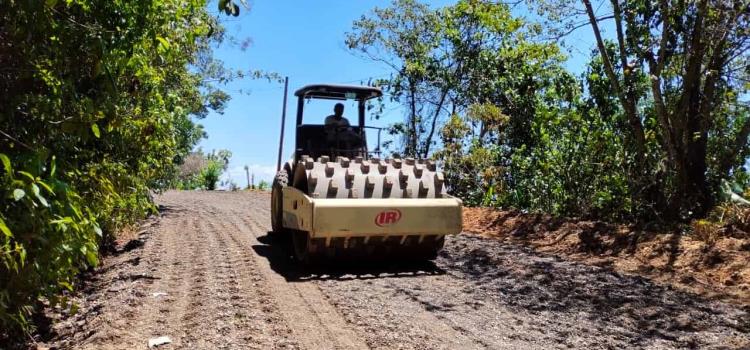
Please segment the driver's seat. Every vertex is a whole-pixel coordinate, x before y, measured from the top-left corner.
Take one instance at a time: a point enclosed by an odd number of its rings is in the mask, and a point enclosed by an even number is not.
[[[363,132],[360,144],[356,145],[351,145],[353,148],[345,148],[345,145],[338,145],[334,142],[330,144],[324,125],[303,124],[298,126],[297,138],[296,143],[300,148],[296,150],[298,156],[304,155],[308,155],[315,158],[326,155],[333,159],[337,156],[342,156],[352,158],[358,156],[365,156],[366,152],[366,139]],[[353,132],[359,134],[360,128],[352,125]]]
[[[366,152],[364,140],[362,138],[359,133],[360,128],[349,127],[345,130],[332,128],[329,126],[325,126],[327,147],[329,148],[329,156],[334,159],[337,156],[352,158],[359,156],[363,156]]]

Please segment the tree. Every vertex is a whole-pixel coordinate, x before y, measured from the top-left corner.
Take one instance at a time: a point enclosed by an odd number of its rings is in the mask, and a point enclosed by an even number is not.
[[[445,89],[436,89],[433,80],[437,62],[430,56],[437,47],[438,38],[435,29],[437,22],[436,14],[428,6],[413,0],[395,0],[389,8],[374,8],[372,17],[363,16],[353,24],[353,32],[347,34],[346,43],[349,48],[373,60],[384,64],[393,69],[394,75],[391,79],[378,81],[391,96],[392,100],[397,101],[407,107],[405,122],[394,125],[393,131],[402,134],[404,138],[402,155],[425,156],[433,143],[433,137],[438,118],[442,111],[446,93]],[[432,101],[436,94],[443,97]]]
[[[529,39],[538,35],[539,28],[512,16],[508,5],[486,1],[460,1],[454,5],[434,10],[414,1],[394,1],[390,8],[375,9],[372,17],[364,17],[354,24],[355,31],[346,38],[351,48],[374,60],[390,65],[396,73],[392,78],[385,81],[386,90],[408,110],[407,123],[396,126],[405,136],[404,154],[430,157],[439,136],[442,147],[433,155],[444,162],[448,184],[453,192],[473,204],[485,203],[486,191],[498,189],[522,191],[520,174],[511,160],[519,152],[528,156],[545,137],[534,128],[538,111],[552,109],[564,115],[578,88],[576,80],[562,68],[563,57],[555,44],[535,42]]]
[[[559,67],[547,68],[551,62],[560,62],[562,57],[555,45],[530,42],[527,38],[534,35],[538,28],[524,25],[523,21],[512,16],[508,5],[485,1],[460,1],[454,5],[439,9],[431,9],[426,5],[413,0],[396,0],[387,8],[375,8],[371,17],[364,16],[354,23],[353,32],[346,35],[349,48],[373,60],[387,65],[393,69],[394,75],[389,79],[379,81],[394,101],[402,104],[407,110],[406,122],[392,127],[395,131],[404,135],[405,141],[402,153],[427,158],[435,148],[438,128],[453,114],[465,114],[473,104],[493,104],[501,107],[502,113],[511,117],[505,141],[514,146],[529,142],[529,116],[534,113],[535,100],[534,92],[543,89],[553,76],[552,70],[559,72]]]
[[[750,35],[750,4],[746,1],[701,0],[696,1],[661,0],[657,2],[610,0],[608,9],[612,15],[598,16],[590,0],[583,0],[579,6],[566,2],[547,2],[541,7],[546,14],[558,19],[568,19],[562,32],[570,32],[579,16],[584,16],[594,35],[605,78],[625,118],[629,149],[634,165],[631,169],[633,193],[641,193],[641,201],[654,203],[652,208],[663,214],[665,218],[684,218],[704,215],[715,203],[719,182],[742,170],[747,154],[750,123],[746,98],[748,90]],[[611,41],[604,37],[601,24],[609,20],[615,34]]]
[[[265,191],[269,189],[270,188],[270,184],[264,180],[261,180],[258,185],[257,188],[257,189],[261,191]]]

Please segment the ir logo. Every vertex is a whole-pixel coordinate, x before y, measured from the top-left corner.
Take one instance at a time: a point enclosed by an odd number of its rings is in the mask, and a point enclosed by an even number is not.
[[[400,220],[402,214],[399,210],[395,209],[390,209],[381,212],[376,215],[375,220],[375,224],[380,227],[389,226],[396,223]]]

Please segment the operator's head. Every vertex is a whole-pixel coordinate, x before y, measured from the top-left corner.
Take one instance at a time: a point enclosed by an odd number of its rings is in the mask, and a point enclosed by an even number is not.
[[[343,115],[344,109],[344,105],[341,103],[337,103],[334,107],[334,115],[338,117],[340,117]]]

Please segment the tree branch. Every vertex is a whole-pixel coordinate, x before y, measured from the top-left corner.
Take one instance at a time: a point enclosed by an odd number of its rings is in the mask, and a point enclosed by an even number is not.
[[[662,30],[659,49],[658,47],[658,56],[655,60],[650,50],[644,50],[644,54],[649,66],[651,86],[656,111],[666,146],[668,155],[671,160],[675,160],[677,155],[676,145],[674,139],[673,131],[668,112],[663,99],[661,85],[661,75],[666,59],[666,47],[671,32],[669,7],[668,0],[661,0],[660,3],[662,19]]]
[[[721,30],[717,30],[719,38],[711,41],[717,43],[711,50],[711,56],[704,75],[706,76],[703,89],[704,92],[701,99],[700,114],[702,117],[702,131],[706,131],[712,126],[713,122],[711,115],[713,108],[715,97],[716,85],[727,65],[727,61],[728,57],[725,51],[729,34],[732,30],[739,16],[740,10],[736,10],[733,16],[729,17]]]
[[[637,156],[640,163],[645,153],[645,138],[642,125],[640,120],[636,114],[635,106],[630,104],[625,95],[619,83],[619,79],[615,72],[613,65],[608,54],[602,38],[590,0],[582,0],[586,8],[590,23],[596,39],[598,48],[602,57],[604,64],[606,73],[610,81],[615,94],[617,95],[625,112],[633,133],[635,140],[635,144],[637,151]]]
[[[622,104],[625,105],[625,99],[619,84],[619,80],[616,75],[611,61],[605,47],[592,7],[589,0],[582,0],[586,8],[590,24],[594,33],[597,43],[597,45],[603,60],[606,72],[610,80],[613,89],[615,93],[621,101]]]
[[[621,9],[619,5],[619,0],[611,0],[614,12],[617,39],[620,52],[621,66],[623,70],[625,85],[625,89],[628,90],[628,78],[630,74],[628,67],[627,58],[627,52],[625,46],[625,41],[623,33],[622,22],[622,18]]]
[[[431,141],[434,135],[438,118],[446,97],[448,93],[448,89],[444,88],[442,92],[441,97],[438,103],[432,118],[430,131],[425,141],[425,148],[423,158],[427,158],[429,152],[430,146]]]
[[[744,123],[740,131],[737,135],[730,151],[729,151],[720,165],[720,174],[728,174],[734,164],[733,164],[737,157],[742,151],[747,144],[750,133],[750,118],[747,118]]]
[[[705,52],[705,47],[703,44],[703,22],[704,16],[707,10],[707,1],[703,0],[699,2],[695,20],[687,51],[687,63],[684,70],[682,91],[683,91],[680,102],[680,108],[675,116],[683,118],[682,122],[687,124],[689,116],[688,110],[697,92],[700,79],[700,72],[702,60]],[[682,127],[682,139],[691,137],[688,132],[684,132],[684,127]]]
[[[554,40],[560,39],[568,35],[577,30],[590,24],[591,23],[587,20],[578,24],[572,24],[574,25],[564,32],[558,34],[552,37],[552,39],[556,39]],[[596,18],[597,22],[615,18],[614,17],[614,15],[606,15],[608,16],[603,16]]]
[[[5,132],[1,130],[0,131],[0,135],[2,135],[6,138],[12,141],[17,143],[25,148],[26,148],[31,151],[34,151],[34,149],[30,146],[13,137]]]

